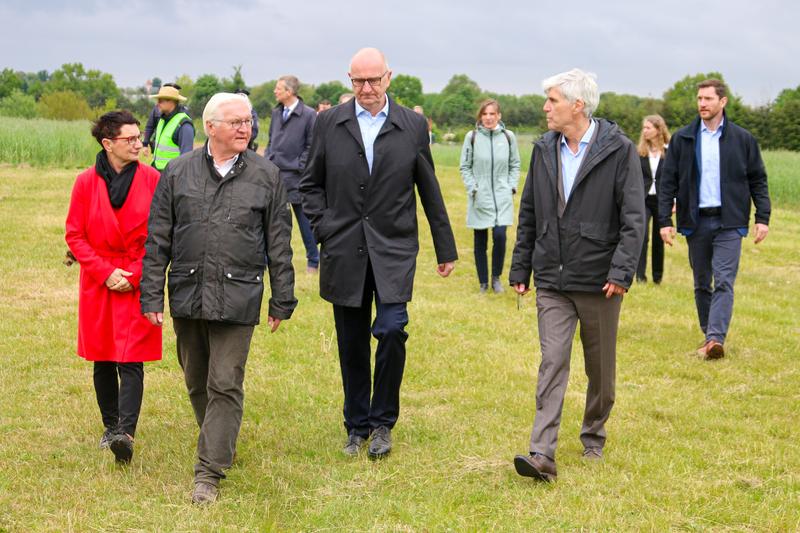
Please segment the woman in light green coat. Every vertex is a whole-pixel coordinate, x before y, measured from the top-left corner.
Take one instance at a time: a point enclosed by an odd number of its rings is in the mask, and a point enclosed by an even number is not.
[[[513,196],[516,192],[519,180],[520,160],[516,138],[502,123],[499,103],[493,99],[487,99],[481,103],[477,116],[476,129],[466,134],[461,154],[460,171],[466,188],[468,205],[467,227],[474,229],[474,250],[476,266],[481,292],[487,292],[489,284],[487,256],[488,230],[492,228],[492,288],[495,293],[503,292],[503,285],[500,280],[503,268],[506,245],[506,227],[513,224]]]

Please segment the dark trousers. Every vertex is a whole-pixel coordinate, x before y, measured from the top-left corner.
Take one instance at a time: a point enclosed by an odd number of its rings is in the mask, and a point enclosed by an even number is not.
[[[645,199],[645,234],[642,251],[636,273],[637,279],[641,281],[646,281],[647,254],[649,237],[648,234],[648,227],[652,218],[652,230],[651,235],[652,239],[652,280],[656,283],[660,283],[663,276],[664,252],[664,243],[660,236],[660,228],[658,223],[657,206],[657,195],[648,195]]]
[[[724,343],[732,316],[734,297],[734,286],[739,264],[742,236],[737,229],[723,229],[720,216],[700,216],[696,230],[687,237],[690,264],[693,270],[695,299],[700,327],[706,337],[706,341],[713,340]]]
[[[488,284],[488,269],[487,258],[488,236],[488,229],[483,229],[479,230],[474,230],[474,254],[479,283],[484,284]],[[506,226],[496,226],[492,228],[492,277],[499,278],[502,274],[503,267],[506,248]]]
[[[176,335],[178,360],[183,370],[189,396],[200,431],[197,446],[198,461],[195,467],[195,481],[202,481],[217,485],[225,476],[224,471],[231,466],[242,419],[244,394],[243,387],[246,362],[254,327],[211,321],[173,318],[173,323]]]
[[[539,335],[542,358],[539,368],[536,392],[536,412],[530,442],[530,451],[555,459],[556,448],[565,392],[568,384],[571,350],[576,327],[580,322],[580,337],[583,348],[585,372],[588,379],[585,408],[580,438],[584,447],[603,447],[606,440],[605,425],[615,401],[615,374],[616,342],[622,298],[619,294],[607,299],[603,293],[571,292],[537,289],[536,296]]]
[[[406,354],[405,345],[408,335],[404,329],[408,322],[407,303],[382,303],[375,287],[372,269],[368,268],[363,298],[361,307],[333,306],[344,392],[344,424],[347,431],[367,438],[371,430],[381,426],[394,427],[399,415],[399,395],[404,369]],[[371,375],[370,334],[377,338],[374,379]],[[370,327],[373,293],[375,297],[376,316]]]
[[[318,268],[319,262],[319,251],[308,219],[305,215],[302,209],[302,205],[298,203],[291,203],[306,251],[307,265],[309,267]]]
[[[104,426],[113,431],[119,430],[133,437],[135,434],[143,397],[143,362],[125,363],[95,361],[93,371],[93,378],[97,401],[101,414]]]

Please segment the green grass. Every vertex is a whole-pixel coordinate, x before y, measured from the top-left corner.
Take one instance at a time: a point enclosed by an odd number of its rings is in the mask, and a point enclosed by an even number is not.
[[[580,459],[579,429],[586,385],[579,342],[575,345],[570,384],[566,396],[558,455],[560,479],[553,485],[539,485],[514,474],[512,457],[527,450],[539,356],[533,296],[524,297],[520,311],[513,294],[479,296],[461,182],[455,167],[443,165],[438,169],[462,257],[451,279],[438,279],[427,225],[421,224],[421,250],[409,328],[408,356],[393,455],[379,463],[342,457],[341,384],[330,305],[318,299],[316,278],[305,274],[302,253],[296,254],[298,310],[274,335],[264,325],[257,327],[247,368],[245,412],[236,463],[223,483],[221,501],[211,509],[199,510],[189,504],[197,431],[175,354],[174,334],[169,324],[164,328],[165,360],[146,366],[145,395],[132,466],[118,469],[109,453],[96,449],[102,428],[93,393],[90,364],[75,356],[78,268],[63,268],[63,225],[75,170],[0,167],[0,267],[3,288],[0,295],[0,531],[85,531],[108,530],[164,531],[375,530],[426,531],[454,530],[793,531],[800,529],[800,434],[796,421],[800,406],[800,314],[797,303],[800,298],[800,212],[776,207],[768,240],[756,247],[748,237],[743,246],[735,312],[725,360],[708,364],[693,355],[701,336],[696,324],[685,240],[667,251],[664,284],[635,286],[623,304],[618,347],[617,402],[609,422],[605,463],[589,465]],[[295,251],[303,248],[295,229]]]

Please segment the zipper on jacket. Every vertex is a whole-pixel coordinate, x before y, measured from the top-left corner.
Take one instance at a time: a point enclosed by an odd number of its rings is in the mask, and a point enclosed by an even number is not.
[[[490,137],[491,171],[490,177],[491,183],[491,187],[494,207],[495,215],[495,227],[498,223],[498,211],[496,198],[494,178],[494,151],[493,136],[494,130],[490,130]]]

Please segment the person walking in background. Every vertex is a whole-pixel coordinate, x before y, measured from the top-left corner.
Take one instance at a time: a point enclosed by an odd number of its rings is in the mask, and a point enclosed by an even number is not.
[[[316,111],[317,113],[318,114],[326,110],[331,108],[332,106],[330,101],[326,99],[320,101],[317,105]]]
[[[139,164],[139,153],[143,147],[138,121],[129,111],[114,111],[102,115],[93,126],[92,134],[102,148],[97,155],[95,165],[79,175],[74,184],[66,224],[66,239],[69,249],[80,265],[80,276],[77,355],[94,363],[93,377],[96,396],[105,429],[100,440],[100,448],[110,448],[118,462],[128,463],[133,455],[133,445],[143,397],[144,362],[160,360],[162,356],[161,329],[151,325],[138,311],[141,278],[149,208],[160,174],[151,167]]]
[[[319,265],[319,251],[309,221],[303,211],[300,194],[298,190],[299,182],[306,165],[311,144],[313,128],[317,113],[304,103],[298,94],[300,84],[296,76],[282,76],[277,81],[274,92],[278,104],[273,109],[270,123],[268,144],[264,155],[277,166],[297,221],[306,252],[307,272],[317,273]]]
[[[742,238],[747,235],[750,218],[751,200],[755,206],[754,242],[758,244],[767,237],[771,209],[766,172],[757,142],[750,132],[730,121],[725,112],[728,89],[721,80],[709,79],[698,84],[697,101],[699,115],[691,124],[675,132],[666,156],[659,193],[660,234],[665,243],[671,246],[676,232],[671,217],[673,201],[676,206],[677,230],[687,238],[689,260],[693,272],[695,300],[700,327],[705,337],[697,353],[706,359],[719,359],[725,356],[724,345],[732,315],[734,299],[734,285],[739,265]]]
[[[349,74],[356,98],[318,115],[309,163],[300,185],[304,209],[323,249],[320,270],[320,295],[332,303],[344,390],[344,424],[348,437],[342,453],[355,457],[371,435],[367,453],[372,458],[385,457],[392,449],[391,432],[399,416],[399,395],[405,365],[408,315],[407,302],[411,300],[417,253],[419,249],[416,198],[417,190],[430,226],[440,276],[447,277],[453,269],[458,252],[431,158],[425,119],[386,96],[392,75],[382,51],[365,47],[351,59]],[[370,332],[377,340],[374,379],[370,376]],[[376,309],[376,320],[371,324],[373,297]]]
[[[554,480],[557,475],[555,456],[564,398],[568,383],[571,351],[576,328],[579,322],[585,369],[588,380],[585,410],[580,436],[586,459],[602,460],[606,437],[605,425],[615,401],[616,342],[619,317],[623,296],[633,281],[644,236],[644,194],[640,163],[635,146],[612,121],[592,117],[599,102],[598,88],[594,76],[576,69],[543,80],[543,87],[547,96],[544,106],[549,131],[534,144],[530,167],[520,201],[519,221],[509,280],[519,295],[529,292],[531,272],[534,277],[541,358],[536,389],[536,410],[528,454],[515,456],[514,464],[518,474],[544,481]]]
[[[640,257],[636,275],[639,282],[646,282],[647,255],[649,238],[648,233],[648,227],[652,218],[652,260],[651,265],[653,282],[659,285],[663,276],[664,254],[664,244],[659,232],[658,201],[658,192],[664,159],[670,138],[670,133],[663,118],[659,115],[649,115],[644,118],[638,146],[638,151],[641,163],[645,195],[645,230],[643,247]]]
[[[158,122],[161,116],[161,111],[157,102],[153,107],[147,119],[143,136],[143,142],[144,146],[152,151],[154,148],[154,136]],[[181,90],[181,86],[175,83],[164,83],[162,87],[172,87],[179,91]]]
[[[153,165],[158,171],[163,171],[169,162],[183,154],[193,151],[194,133],[194,127],[186,107],[181,103],[187,100],[174,86],[164,85],[159,90],[158,94],[150,97],[157,99],[157,105],[161,114],[156,126],[155,135],[153,139]]]
[[[169,266],[169,305],[176,337],[178,358],[199,429],[192,503],[209,504],[217,500],[219,484],[233,461],[243,413],[245,367],[255,326],[259,323],[264,285],[264,271],[268,266],[271,292],[268,314],[269,329],[274,333],[282,321],[290,318],[296,305],[291,245],[291,217],[277,167],[247,148],[250,139],[251,113],[249,101],[234,93],[215,93],[203,111],[203,121],[208,140],[204,146],[169,164],[162,176],[152,202],[141,289],[141,311],[153,325],[163,325],[165,269]]]
[[[506,249],[506,228],[513,224],[514,211],[513,196],[516,192],[519,180],[520,159],[516,138],[502,123],[499,103],[493,99],[486,99],[480,105],[475,129],[466,134],[461,153],[460,170],[467,194],[467,227],[474,230],[474,253],[480,291],[486,293],[489,286],[489,277],[487,255],[489,229],[492,233],[492,252],[491,287],[496,294],[504,291],[501,279]]]

